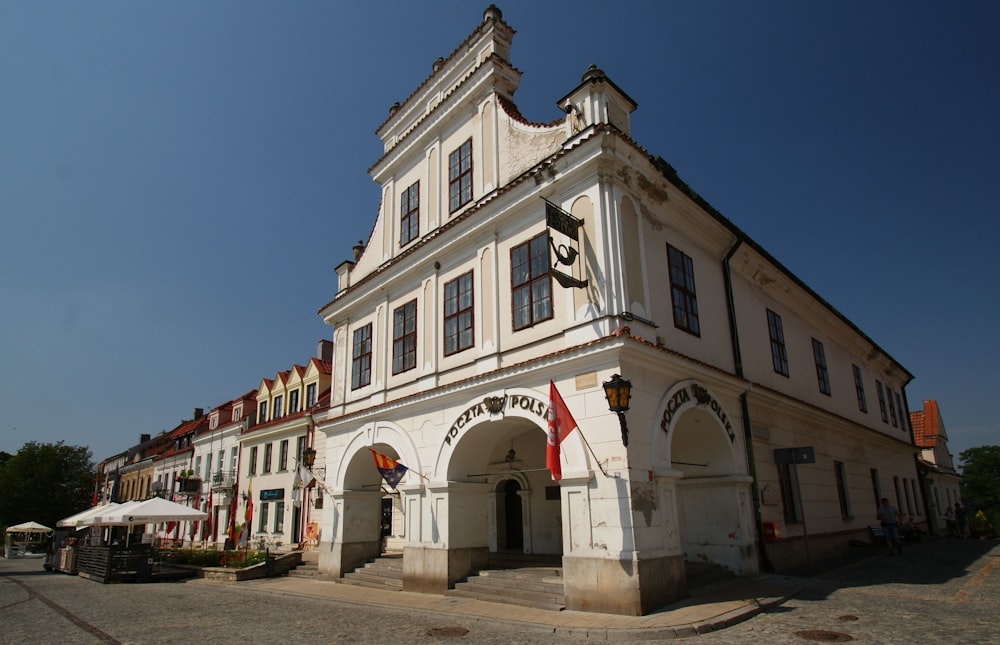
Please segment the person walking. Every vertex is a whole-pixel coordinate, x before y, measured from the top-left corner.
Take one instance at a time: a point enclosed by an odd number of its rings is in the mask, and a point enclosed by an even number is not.
[[[956,502],[954,514],[957,527],[958,535],[961,539],[965,537],[966,521],[966,514],[965,509],[960,502]]]
[[[877,513],[877,519],[881,522],[890,557],[894,552],[901,555],[902,551],[899,530],[899,513],[898,509],[890,504],[888,498],[882,498]]]

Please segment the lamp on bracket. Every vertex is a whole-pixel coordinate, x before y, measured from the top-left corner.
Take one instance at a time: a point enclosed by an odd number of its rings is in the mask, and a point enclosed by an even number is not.
[[[628,430],[626,420],[624,413],[629,410],[629,405],[632,385],[630,381],[622,378],[619,374],[613,374],[609,381],[602,383],[609,406],[609,410],[616,413],[620,422],[623,445],[628,447]]]

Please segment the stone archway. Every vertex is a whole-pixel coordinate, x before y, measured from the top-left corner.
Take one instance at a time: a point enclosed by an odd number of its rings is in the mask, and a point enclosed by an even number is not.
[[[724,567],[738,574],[752,573],[755,569],[751,554],[754,535],[749,503],[751,479],[740,465],[740,443],[724,405],[711,391],[697,383],[689,381],[677,385],[668,392],[661,427],[666,433],[663,455],[668,464],[676,501],[676,521],[681,549],[686,561],[712,564]]]

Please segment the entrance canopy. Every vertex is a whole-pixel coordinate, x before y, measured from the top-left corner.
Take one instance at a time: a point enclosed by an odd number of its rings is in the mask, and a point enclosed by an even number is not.
[[[124,504],[92,518],[94,524],[107,525],[130,526],[140,524],[174,521],[198,521],[207,518],[208,514],[199,510],[160,498],[152,498],[144,501]]]
[[[33,521],[23,523],[6,528],[6,533],[46,534],[47,533],[51,533],[53,529]]]

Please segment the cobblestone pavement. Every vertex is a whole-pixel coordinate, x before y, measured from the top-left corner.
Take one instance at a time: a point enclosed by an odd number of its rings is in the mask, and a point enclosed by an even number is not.
[[[326,599],[270,592],[252,582],[229,585],[178,583],[104,585],[77,577],[45,572],[40,560],[0,560],[0,643],[23,644],[50,643],[72,644],[115,643],[154,645],[165,643],[238,643],[242,645],[277,643],[439,643],[443,642],[553,644],[581,643],[581,636],[479,618],[336,602]],[[679,642],[722,644],[835,642],[835,638],[863,643],[1000,643],[1000,547],[996,541],[942,540],[912,546],[899,558],[873,554],[825,573],[799,572],[805,583],[798,595],[777,608],[725,629],[684,639]],[[657,642],[633,633],[613,640],[620,643]],[[511,607],[511,620],[516,622],[517,608]]]
[[[681,641],[725,645],[753,643],[775,644],[821,642],[966,644],[971,643],[1000,643],[1000,547],[996,541],[960,540],[937,540],[907,547],[901,556],[878,555],[810,578],[803,590],[780,606],[727,629]]]

